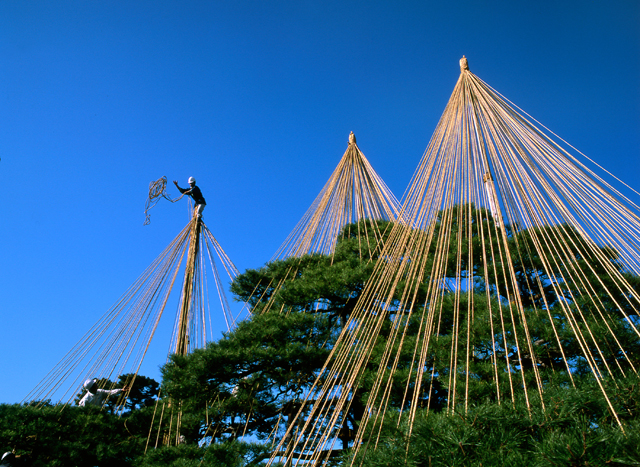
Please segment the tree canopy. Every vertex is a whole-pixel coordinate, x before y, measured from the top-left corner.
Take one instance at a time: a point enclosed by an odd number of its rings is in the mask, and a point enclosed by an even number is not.
[[[504,224],[509,264],[481,252],[502,247],[495,237],[483,236],[482,225],[496,229],[489,211],[466,206],[438,213],[433,230],[442,251],[456,251],[443,262],[436,312],[430,302],[435,256],[429,256],[417,284],[400,281],[387,307],[367,310],[371,316],[383,316],[369,359],[349,393],[349,404],[327,428],[342,442],[324,452],[331,464],[345,463],[355,454],[358,466],[394,465],[403,458],[408,466],[437,465],[526,465],[534,459],[541,465],[640,464],[638,403],[640,383],[633,368],[640,366],[640,340],[631,323],[638,323],[638,304],[618,286],[620,277],[640,293],[640,279],[626,269],[617,252],[603,245],[583,248],[584,236],[566,224],[523,231]],[[0,406],[0,439],[6,447],[32,456],[33,465],[250,466],[263,464],[286,437],[307,420],[316,401],[314,389],[330,376],[323,368],[342,344],[338,337],[360,323],[353,320],[354,308],[376,270],[376,262],[389,260],[383,247],[390,225],[379,220],[375,229],[364,221],[344,227],[332,255],[309,255],[274,261],[238,276],[231,286],[235,297],[251,306],[255,313],[221,338],[186,356],[174,355],[162,369],[162,400],[181,410],[181,442],[178,446],[151,448],[144,454],[149,427],[159,430],[160,417],[153,414],[158,384],[138,375],[120,417],[113,414],[115,399],[107,401],[106,412],[94,407],[47,407]],[[377,447],[351,454],[356,432],[375,405],[381,372],[388,375],[385,409],[377,426],[368,426],[363,437]],[[432,342],[423,358],[426,378],[411,384],[415,368],[415,343],[426,338],[425,315],[430,312]],[[514,295],[520,300],[525,313],[506,321],[497,320],[495,309],[507,309]],[[410,312],[395,306],[407,287],[418,287]],[[594,367],[584,359],[585,351],[611,370],[594,376]],[[130,375],[122,375],[117,382],[101,382],[118,388],[130,384]],[[467,353],[453,354],[462,337],[469,343]],[[388,340],[402,323],[405,330],[401,341]],[[454,216],[446,234],[441,232],[443,216]],[[463,397],[470,401],[464,410],[452,402]],[[405,227],[407,234],[417,238],[426,233]],[[619,277],[611,278],[611,268],[602,269],[603,257]],[[525,397],[520,386],[538,388]],[[615,424],[612,406],[624,429]],[[512,269],[515,280],[508,280],[507,267]],[[594,296],[603,306],[593,308]],[[321,403],[333,404],[331,396]],[[386,356],[393,353],[393,366]],[[550,239],[542,246],[538,239]]]
[[[173,355],[170,362],[163,369],[163,383],[169,395],[183,402],[184,411],[197,416],[193,420],[192,437],[209,442],[230,441],[246,438],[262,440],[281,438],[297,413],[327,358],[340,331],[370,276],[380,250],[379,239],[364,234],[367,222],[346,226],[338,240],[333,256],[311,255],[272,262],[258,270],[248,270],[233,282],[232,289],[237,299],[249,303],[255,310],[253,316],[221,339],[184,357]],[[351,413],[343,428],[345,446],[352,438],[357,418]],[[378,230],[384,232],[389,223],[378,220]],[[253,460],[258,460],[271,453],[266,449]]]
[[[479,404],[522,404],[521,396],[513,387],[514,375],[535,365],[541,378],[537,382],[531,373],[525,373],[524,382],[533,388],[542,385],[546,400],[555,389],[573,387],[575,392],[592,377],[592,369],[584,362],[585,345],[610,364],[621,358],[638,366],[639,340],[627,321],[637,319],[636,307],[628,297],[616,296],[615,282],[602,273],[598,261],[577,253],[585,249],[575,248],[572,263],[553,249],[551,241],[544,249],[532,242],[541,235],[573,246],[585,241],[579,233],[565,225],[545,228],[546,232],[517,230],[504,226],[516,282],[505,281],[507,265],[481,253],[498,245],[495,237],[481,235],[480,222],[494,226],[489,211],[469,206],[472,216],[461,216],[444,238],[443,249],[460,249],[461,263],[445,262],[444,285],[435,328],[436,337],[425,360],[431,378],[410,389],[418,394],[420,411],[447,416],[452,400],[461,396],[450,382],[461,375],[452,373],[451,353],[459,336],[468,336],[471,347],[465,396]],[[259,270],[248,270],[231,285],[237,299],[250,303],[256,314],[233,332],[190,357],[172,359],[163,376],[169,391],[199,407],[198,426],[215,442],[238,438],[239,434],[263,440],[281,438],[310,389],[322,366],[366,285],[381,254],[383,238],[364,237],[362,226],[346,226],[332,256],[314,255],[271,262]],[[424,337],[420,311],[428,305],[426,290],[432,268],[427,265],[412,313],[397,318],[392,305],[373,349],[372,356],[352,392],[348,410],[340,416],[334,430],[344,449],[350,446],[379,373],[383,354],[388,352],[386,338],[399,320],[408,322],[402,344],[393,344],[396,357],[390,378],[387,420],[402,420],[412,396],[404,387],[412,371],[414,342]],[[568,312],[595,288],[616,318],[605,323],[597,313],[581,313],[578,320]],[[507,296],[518,294],[526,311],[526,323],[517,319],[496,326],[494,310],[505,306]],[[625,270],[615,251],[597,246],[597,253],[605,255],[623,277],[639,291],[639,279]],[[590,282],[565,280],[558,282],[557,277],[573,278],[566,268],[584,270]],[[461,241],[459,232],[470,219],[477,224],[471,227],[472,234]],[[456,295],[454,280],[464,277],[465,293]],[[435,238],[442,217],[462,212],[459,208],[452,213],[441,212],[436,219]],[[304,420],[313,401],[308,401],[296,424]],[[590,337],[588,341],[578,339],[573,325]],[[622,313],[612,302],[628,303]],[[613,376],[623,376],[622,366],[617,366]],[[404,289],[401,283],[395,294],[400,295]],[[381,222],[379,231],[389,232]],[[535,357],[522,349],[533,349]]]

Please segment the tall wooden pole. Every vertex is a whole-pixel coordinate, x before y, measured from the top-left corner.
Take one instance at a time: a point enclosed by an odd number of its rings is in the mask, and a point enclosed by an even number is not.
[[[196,262],[199,249],[199,244],[201,225],[200,217],[194,213],[194,217],[191,222],[190,240],[187,261],[185,271],[181,300],[177,339],[175,353],[181,355],[187,355],[189,348],[189,332],[191,317],[191,310],[192,298],[194,290]]]

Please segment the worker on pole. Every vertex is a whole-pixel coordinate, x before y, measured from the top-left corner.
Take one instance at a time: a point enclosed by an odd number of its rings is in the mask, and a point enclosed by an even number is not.
[[[92,405],[101,407],[107,398],[112,395],[118,394],[124,391],[128,391],[129,387],[120,388],[111,390],[106,390],[98,388],[98,381],[96,377],[85,381],[83,385],[87,392],[79,402],[78,405],[83,407],[85,406]]]
[[[183,195],[187,195],[191,196],[195,204],[195,212],[199,218],[202,216],[202,212],[206,206],[206,202],[199,187],[196,186],[196,181],[194,177],[189,177],[188,182],[191,188],[185,189],[181,188],[175,180],[173,182],[177,188]]]

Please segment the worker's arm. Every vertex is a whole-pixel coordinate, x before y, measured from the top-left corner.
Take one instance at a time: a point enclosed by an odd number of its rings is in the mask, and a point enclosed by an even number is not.
[[[191,188],[187,189],[184,189],[180,187],[179,186],[177,182],[177,181],[174,180],[173,182],[177,188],[181,193],[182,194],[187,194],[187,195],[191,194],[192,189]]]
[[[94,397],[88,390],[87,392],[82,398],[77,405],[83,407],[88,404],[92,404],[91,403]]]
[[[97,392],[100,393],[104,395],[113,395],[117,394],[126,390],[126,388],[119,388],[111,390],[99,389],[98,390]]]

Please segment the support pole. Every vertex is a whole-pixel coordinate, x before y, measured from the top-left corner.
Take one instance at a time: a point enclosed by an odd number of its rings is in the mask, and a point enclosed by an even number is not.
[[[179,355],[187,355],[189,348],[189,332],[191,316],[191,307],[195,281],[195,273],[197,256],[199,251],[199,245],[201,226],[201,221],[198,215],[194,214],[190,233],[189,248],[182,291],[180,313],[176,346],[175,353]]]

